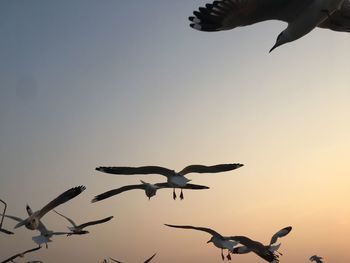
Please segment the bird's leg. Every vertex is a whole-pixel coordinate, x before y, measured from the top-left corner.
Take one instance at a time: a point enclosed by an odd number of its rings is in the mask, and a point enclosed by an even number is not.
[[[46,244],[46,249],[48,249],[48,243],[44,243]]]
[[[177,197],[175,192],[175,188],[173,188],[173,199],[176,200],[176,196]]]
[[[222,260],[226,260],[225,259],[223,252],[223,249],[221,249],[221,254]]]
[[[228,256],[226,256],[229,261],[231,260],[230,252],[229,250],[227,255]]]
[[[183,200],[184,199],[183,190],[181,187],[180,199]]]

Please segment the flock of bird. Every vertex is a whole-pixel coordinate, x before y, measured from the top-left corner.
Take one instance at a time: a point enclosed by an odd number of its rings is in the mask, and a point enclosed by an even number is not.
[[[280,20],[288,23],[288,27],[278,35],[276,42],[269,52],[286,43],[299,39],[317,27],[330,29],[335,31],[350,32],[350,0],[345,0],[217,0],[193,12],[193,16],[189,17],[191,27],[197,30],[209,32],[227,30],[268,20]],[[79,195],[85,190],[85,186],[76,186],[64,192],[41,209],[35,212],[27,205],[26,209],[28,216],[24,218],[6,214],[7,205],[4,201],[0,200],[4,207],[1,217],[0,232],[10,235],[15,234],[3,227],[4,218],[8,218],[17,222],[15,229],[24,226],[28,229],[40,231],[40,235],[31,238],[38,246],[10,257],[1,263],[12,262],[17,258],[40,249],[44,243],[48,248],[48,243],[52,242],[51,238],[57,235],[81,235],[90,233],[85,228],[100,224],[106,223],[111,220],[113,216],[88,222],[78,225],[70,218],[54,210],[57,207],[69,201]],[[192,190],[204,190],[210,188],[206,186],[188,183],[192,181],[184,176],[190,173],[215,173],[231,171],[244,165],[235,162],[234,164],[221,164],[212,166],[198,165],[190,165],[178,172],[167,168],[156,166],[130,167],[99,167],[95,169],[101,172],[118,175],[151,174],[159,174],[166,177],[167,181],[153,184],[143,181],[139,184],[125,186],[102,193],[93,198],[91,202],[97,202],[131,190],[143,190],[149,199],[154,196],[159,189],[173,188],[173,199],[177,199],[176,188],[180,189],[180,199],[184,198],[183,189]],[[264,244],[244,236],[224,236],[209,228],[186,225],[187,226],[164,224],[172,228],[191,229],[206,232],[212,236],[208,243],[212,242],[216,247],[221,249],[221,260],[231,260],[231,254],[243,254],[252,252],[268,262],[278,263],[281,254],[278,250],[280,246],[277,242],[279,238],[286,236],[292,229],[291,225],[280,230],[273,235],[269,244]],[[66,232],[56,232],[48,229],[42,222],[42,218],[50,211],[54,211],[58,215],[68,221],[71,225]],[[318,263],[323,263],[322,258],[314,254],[309,260]],[[144,262],[150,262],[156,255],[156,253]],[[112,258],[108,258],[114,262],[122,262]],[[228,251],[225,258],[224,250]],[[28,261],[33,263],[42,261]],[[104,263],[109,262],[105,258]]]

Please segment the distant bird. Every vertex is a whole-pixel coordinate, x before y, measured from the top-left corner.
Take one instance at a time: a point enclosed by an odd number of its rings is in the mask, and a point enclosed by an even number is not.
[[[314,255],[312,256],[311,256],[309,260],[311,261],[315,261],[317,263],[323,263],[323,260],[322,259],[324,258],[320,257],[316,256],[318,255]]]
[[[121,187],[120,188],[111,190],[96,196],[94,198],[91,202],[95,202],[103,200],[126,191],[138,189],[140,190],[144,190],[146,195],[149,199],[154,196],[156,195],[157,190],[161,189],[170,188],[175,188],[168,183],[159,183],[153,184],[145,182],[141,180],[141,184],[133,185],[129,185]],[[186,184],[186,185],[182,187],[182,189],[199,190],[205,189],[209,189],[209,187],[200,185],[190,184]],[[183,196],[180,198],[183,199]]]
[[[36,230],[39,226],[39,222],[42,217],[51,210],[60,205],[72,199],[77,196],[81,193],[86,189],[85,186],[79,186],[70,189],[66,191],[53,200],[40,210],[37,211],[33,213],[27,218],[21,222],[18,223],[14,228],[18,228],[24,225],[25,225],[25,227],[31,230]]]
[[[6,213],[7,205],[8,204],[4,201],[0,199],[0,201],[4,206],[4,210],[3,210],[1,219],[0,224],[0,232],[2,232],[9,235],[13,235],[14,233],[10,231],[5,229],[2,227],[3,225],[4,218]]]
[[[32,239],[36,244],[40,246],[40,245],[45,244],[46,246],[47,249],[48,247],[48,243],[53,241],[50,239],[55,235],[65,235],[69,233],[65,232],[55,232],[47,229],[45,225],[39,219],[39,225],[37,229],[40,233],[40,234],[41,235],[32,237]],[[22,222],[23,220],[24,219],[14,216],[10,215],[6,215],[4,216],[18,222]],[[32,212],[29,206],[27,206],[27,211],[29,215],[32,213]]]
[[[12,262],[13,262],[13,260],[19,257],[22,257],[23,258],[25,254],[27,254],[38,250],[42,247],[39,246],[38,247],[31,249],[28,250],[21,253],[19,253],[1,262],[1,263]]]
[[[321,1],[315,0],[254,0],[217,0],[210,4],[206,4],[205,7],[200,7],[198,11],[194,11],[192,16],[189,17],[191,27],[197,30],[210,32],[228,30],[261,22],[267,20],[280,20],[288,23],[288,27],[283,31],[279,35],[274,46],[271,48],[270,52],[277,47],[289,42],[299,39],[317,27],[326,28],[336,31],[350,32],[350,1],[346,0],[325,0]]]
[[[156,255],[156,252],[155,254],[150,257],[150,258],[143,262],[146,263],[147,263],[151,261]],[[110,257],[111,260],[118,263],[123,263],[123,262],[116,260]]]
[[[271,239],[270,244],[265,246],[261,243],[257,241],[251,240],[250,238],[243,236],[236,236],[229,238],[231,239],[243,245],[244,246],[237,247],[233,249],[233,253],[236,254],[243,254],[247,253],[252,252],[256,253],[259,256],[269,262],[279,262],[278,257],[279,257],[275,252],[279,253],[281,255],[278,251],[280,244],[276,245],[275,244],[279,238],[286,236],[292,229],[293,228],[289,226],[280,230],[273,235]]]
[[[76,225],[76,224],[73,220],[58,212],[54,210],[55,214],[56,213],[67,220],[67,221],[71,223],[72,227],[68,227],[68,229],[72,232],[67,234],[68,236],[73,235],[80,235],[87,234],[90,232],[83,229],[89,226],[100,224],[110,221],[113,217],[114,216],[107,217],[103,219],[89,222],[80,225]]]
[[[166,226],[176,228],[188,229],[192,229],[206,232],[213,236],[211,238],[207,243],[208,243],[212,242],[216,247],[221,249],[221,257],[223,261],[225,258],[223,251],[224,249],[228,249],[228,253],[226,257],[229,260],[231,260],[230,252],[232,253],[234,248],[238,243],[237,241],[229,240],[232,238],[224,236],[223,236],[217,232],[209,228],[199,227],[189,226],[183,225],[175,225],[165,224]]]
[[[228,171],[236,169],[243,166],[243,164],[235,163],[233,164],[221,164],[212,166],[196,165],[191,165],[186,167],[182,170],[180,172],[176,172],[167,168],[156,166],[129,167],[97,167],[96,170],[99,171],[112,174],[124,175],[147,174],[159,174],[167,177],[167,182],[169,186],[173,187],[173,198],[176,199],[175,188],[181,188],[180,198],[183,199],[183,195],[182,188],[184,188],[190,180],[184,176],[189,173],[216,173]]]

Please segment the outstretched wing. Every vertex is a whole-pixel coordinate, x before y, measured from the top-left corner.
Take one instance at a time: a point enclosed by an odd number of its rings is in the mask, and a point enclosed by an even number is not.
[[[180,225],[175,225],[165,224],[166,226],[176,228],[188,229],[192,229],[206,232],[214,236],[216,236],[223,237],[220,234],[213,230],[208,228],[201,227],[197,227],[186,225],[188,226]]]
[[[20,218],[15,216],[10,215],[6,215],[0,214],[0,216],[5,216],[3,217],[9,218],[13,220],[18,222],[22,222],[24,220]]]
[[[147,263],[151,261],[156,255],[156,252],[155,254],[150,257],[150,258],[143,262],[146,263]]]
[[[79,186],[70,189],[66,191],[53,200],[41,209],[38,213],[38,217],[40,218],[42,217],[51,210],[60,205],[72,199],[77,196],[81,193],[86,189],[85,186]]]
[[[114,216],[112,216],[99,220],[93,221],[82,224],[78,226],[77,227],[77,228],[82,229],[89,226],[100,224],[110,221],[113,217]]]
[[[307,0],[300,1],[290,0],[217,0],[210,4],[206,4],[205,7],[199,7],[199,10],[193,12],[193,16],[188,17],[191,22],[190,26],[195,29],[208,32],[226,30],[232,29],[236,27],[249,25],[266,20],[276,19],[288,22],[300,12]]]
[[[146,186],[143,184],[139,184],[137,185],[129,185],[121,187],[120,188],[111,190],[98,195],[93,198],[91,202],[95,202],[103,200],[115,195],[119,194],[126,191],[138,189],[145,190]]]
[[[350,32],[350,2],[349,0],[345,0],[342,5],[340,9],[331,14],[324,22],[319,25],[319,27],[329,29],[335,31],[346,32]]]
[[[0,231],[1,232],[2,232],[9,235],[13,235],[14,233],[5,229],[1,228]]]
[[[293,229],[291,228],[293,227],[289,226],[287,227],[286,227],[280,230],[273,235],[270,242],[270,245],[276,243],[279,237],[280,238],[285,236]]]
[[[60,213],[55,210],[53,210],[54,212],[64,218],[69,222],[70,222],[73,227],[76,228],[76,223],[70,218]]]
[[[111,260],[118,263],[123,263],[123,262],[116,260],[110,257]]]
[[[163,167],[155,166],[143,166],[141,167],[97,167],[96,170],[99,171],[112,174],[126,175],[145,174],[159,174],[168,177],[174,175],[174,171]]]
[[[1,263],[12,262],[14,262],[12,261],[23,254],[26,254],[32,252],[33,252],[40,249],[41,247],[42,246],[38,246],[38,247],[31,249],[21,253],[19,253],[1,262]]]
[[[209,187],[207,186],[192,184],[187,184],[183,187],[180,188],[184,189],[197,190],[209,189]],[[165,182],[166,183],[156,183],[155,185],[161,189],[164,188],[179,188],[181,187],[176,187],[172,186]]]
[[[243,164],[235,163],[233,164],[222,164],[210,166],[200,165],[191,165],[186,167],[178,173],[181,175],[185,175],[189,173],[216,173],[228,171],[236,169],[243,166]]]

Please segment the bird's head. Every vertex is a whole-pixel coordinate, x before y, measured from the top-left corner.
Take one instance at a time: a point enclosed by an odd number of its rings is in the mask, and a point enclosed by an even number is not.
[[[281,32],[278,36],[276,40],[276,42],[274,46],[270,49],[269,53],[270,53],[276,48],[282,45],[291,41],[291,38],[290,40],[289,35],[286,30],[285,30]]]
[[[83,230],[78,233],[82,235],[85,234],[89,234],[89,231],[85,230]]]

